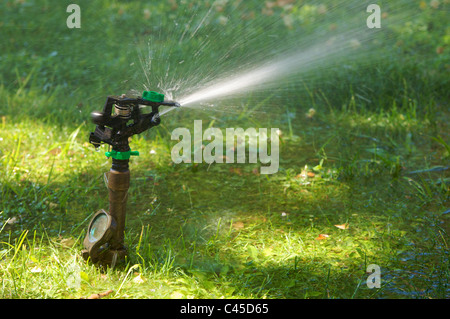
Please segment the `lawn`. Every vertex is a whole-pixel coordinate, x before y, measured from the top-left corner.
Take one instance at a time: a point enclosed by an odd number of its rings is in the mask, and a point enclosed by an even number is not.
[[[447,24],[450,1],[377,1],[382,10],[382,27],[378,31],[366,28],[367,6],[359,1],[150,1],[77,1],[81,10],[81,28],[68,29],[66,8],[72,1],[9,0],[1,2],[0,39],[0,298],[86,298],[98,294],[103,298],[157,298],[377,299],[449,299],[449,237],[450,229],[449,180],[450,154],[449,127],[450,29]],[[108,207],[108,192],[102,175],[111,168],[111,160],[105,157],[106,145],[97,152],[88,139],[95,126],[90,119],[90,112],[101,109],[107,96],[146,90],[160,91],[177,100],[219,79],[235,75],[296,50],[302,51],[342,34],[350,34],[351,51],[335,51],[301,66],[305,68],[273,82],[208,102],[215,106],[182,107],[161,116],[161,125],[132,138],[130,146],[141,153],[130,161],[131,182],[127,207],[125,238],[128,254],[125,264],[103,270],[83,260],[80,253],[88,222],[97,210]],[[173,130],[180,127],[193,128],[194,120],[202,120],[203,128],[278,128],[280,145],[278,173],[267,175],[260,173],[261,163],[173,163],[171,156]],[[379,265],[382,285],[378,288],[368,287],[368,265]]]

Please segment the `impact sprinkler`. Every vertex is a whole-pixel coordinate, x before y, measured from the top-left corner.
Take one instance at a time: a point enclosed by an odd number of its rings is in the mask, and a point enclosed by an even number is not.
[[[102,112],[91,112],[92,121],[96,126],[95,131],[90,134],[89,141],[97,148],[104,143],[110,145],[111,149],[105,154],[108,158],[112,158],[112,167],[105,175],[105,179],[109,193],[109,211],[102,209],[95,213],[89,224],[86,236],[83,243],[85,249],[82,250],[82,255],[85,260],[90,259],[93,264],[114,266],[119,261],[123,260],[127,254],[124,242],[124,234],[126,211],[126,203],[130,181],[129,160],[131,156],[139,156],[139,151],[131,151],[129,144],[129,137],[143,132],[160,124],[159,107],[164,106],[179,107],[178,102],[164,101],[164,95],[153,91],[144,91],[142,97],[132,98],[124,96],[108,96]],[[151,106],[153,112],[143,114],[140,109],[140,105]]]

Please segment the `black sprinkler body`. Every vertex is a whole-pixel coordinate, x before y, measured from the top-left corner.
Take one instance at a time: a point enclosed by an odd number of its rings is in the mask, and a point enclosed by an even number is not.
[[[129,137],[143,132],[160,124],[159,107],[164,106],[176,107],[180,106],[177,102],[169,101],[164,101],[164,95],[151,91],[144,91],[143,97],[131,98],[124,96],[108,96],[102,112],[95,112],[91,113],[92,120],[96,126],[95,131],[90,134],[89,141],[97,148],[104,143],[111,146],[112,150],[104,154],[112,159],[112,166],[109,172],[105,173],[105,179],[109,193],[109,207],[108,211],[101,209],[94,215],[89,224],[86,236],[83,243],[82,255],[84,259],[103,266],[113,266],[124,259],[127,253],[124,243],[124,235],[126,211],[126,205],[130,180],[129,161],[130,156],[138,156],[139,152],[131,151],[129,145]],[[144,114],[140,109],[140,105],[151,106],[153,112]]]

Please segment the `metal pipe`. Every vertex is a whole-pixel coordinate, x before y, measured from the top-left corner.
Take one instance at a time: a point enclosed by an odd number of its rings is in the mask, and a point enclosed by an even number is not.
[[[124,249],[124,236],[126,213],[126,205],[128,197],[128,191],[130,183],[130,172],[128,169],[124,171],[120,171],[112,169],[107,173],[108,181],[107,187],[109,192],[109,213],[115,220],[117,225],[116,229],[111,238],[111,249],[116,250]]]

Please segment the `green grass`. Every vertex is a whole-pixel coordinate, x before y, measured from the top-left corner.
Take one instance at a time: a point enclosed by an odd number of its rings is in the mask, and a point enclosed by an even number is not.
[[[449,298],[449,186],[448,28],[442,19],[449,4],[444,1],[437,10],[429,6],[420,10],[419,3],[405,7],[412,16],[391,29],[396,46],[384,48],[384,60],[364,68],[332,69],[303,83],[286,83],[286,94],[268,93],[264,98],[254,95],[222,103],[217,112],[182,110],[164,116],[160,126],[132,139],[131,146],[142,154],[131,161],[131,184],[127,213],[126,244],[129,252],[125,265],[102,271],[81,259],[80,250],[90,215],[109,204],[102,174],[110,168],[110,161],[104,157],[105,146],[97,153],[87,141],[93,128],[88,113],[101,107],[107,95],[123,92],[130,70],[130,47],[120,50],[128,38],[143,40],[154,29],[145,29],[144,4],[132,1],[97,1],[84,11],[83,26],[79,31],[65,29],[65,3],[55,7],[48,2],[38,6],[34,1],[9,1],[0,8],[8,13],[0,28],[0,36],[8,39],[0,55],[0,298],[82,298],[112,290],[106,298]],[[280,172],[271,176],[258,175],[259,164],[173,164],[169,153],[175,142],[170,140],[170,132],[177,127],[191,127],[194,119],[203,119],[203,127],[280,127]],[[160,18],[161,26],[171,23],[171,14],[189,22],[190,15],[182,16],[165,1],[152,7],[152,19]],[[370,263],[381,266],[381,289],[368,289],[366,268]],[[249,8],[259,12],[259,1],[248,1]],[[195,38],[187,50],[195,50],[199,45]],[[293,32],[280,23],[280,34]],[[159,35],[160,45],[171,35]],[[168,57],[178,61],[176,49]],[[58,42],[36,39],[38,35]],[[196,8],[200,14],[206,12],[204,7]],[[436,53],[438,47],[444,47],[444,53]],[[25,14],[35,19],[22,19]]]

